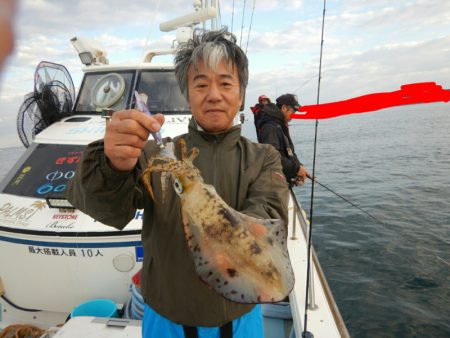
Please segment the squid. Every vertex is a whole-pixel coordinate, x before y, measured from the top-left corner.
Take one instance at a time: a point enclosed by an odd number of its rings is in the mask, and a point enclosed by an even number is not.
[[[287,248],[287,230],[282,220],[274,219],[259,219],[239,212],[230,207],[219,195],[213,186],[205,183],[198,170],[193,163],[200,151],[196,148],[192,148],[188,156],[185,140],[180,138],[179,143],[181,150],[181,160],[177,159],[173,152],[173,147],[166,147],[165,151],[149,159],[147,168],[143,173],[141,179],[151,198],[155,199],[151,181],[153,173],[161,173],[161,184],[164,197],[169,186],[169,179],[173,184],[173,188],[181,200],[181,212],[185,238],[194,260],[196,273],[202,281],[226,299],[240,303],[271,303],[281,301],[288,296],[294,285],[294,276]],[[168,149],[172,149],[172,154]]]

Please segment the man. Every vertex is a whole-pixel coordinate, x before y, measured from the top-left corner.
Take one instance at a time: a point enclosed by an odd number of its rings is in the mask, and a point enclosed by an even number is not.
[[[256,106],[250,107],[250,108],[252,112],[254,115],[254,120],[255,128],[257,128],[258,123],[261,116],[261,111],[266,104],[271,103],[270,98],[265,95],[260,95],[258,99],[258,103],[254,105]],[[258,129],[257,131],[257,136],[258,134]]]
[[[142,337],[219,337],[219,330],[222,337],[246,338],[263,336],[261,309],[259,305],[233,303],[223,298],[199,279],[195,272],[194,262],[184,237],[180,207],[180,201],[173,189],[169,188],[164,202],[161,195],[160,174],[152,174],[152,184],[155,200],[151,199],[140,181],[141,172],[146,169],[147,159],[158,153],[155,142],[147,140],[151,132],[158,132],[164,120],[162,114],[152,117],[132,109],[114,113],[106,128],[104,139],[90,144],[84,153],[83,158],[68,189],[68,197],[74,206],[102,222],[120,229],[124,228],[134,216],[136,209],[144,208],[142,235],[144,258],[142,273],[142,292],[145,304]],[[281,172],[280,156],[272,147],[253,143],[240,135],[240,125],[234,125],[235,117],[241,107],[248,79],[248,62],[244,53],[236,44],[236,37],[224,30],[197,35],[179,49],[175,58],[175,73],[181,90],[188,100],[192,113],[188,134],[182,135],[189,150],[196,146],[200,151],[194,162],[206,183],[214,185],[219,195],[233,208],[243,213],[261,218],[277,218],[287,221],[288,189]],[[180,150],[178,145],[175,151],[180,158]],[[175,144],[180,137],[173,139]]]
[[[276,99],[276,104],[269,104],[265,105],[261,112],[261,117],[258,123],[257,129],[258,133],[258,142],[265,143],[273,145],[280,154],[284,174],[289,184],[296,185],[302,185],[309,174],[303,165],[299,160],[294,150],[294,146],[289,133],[289,128],[288,124],[291,120],[291,116],[300,106],[295,95],[291,94],[284,94]]]

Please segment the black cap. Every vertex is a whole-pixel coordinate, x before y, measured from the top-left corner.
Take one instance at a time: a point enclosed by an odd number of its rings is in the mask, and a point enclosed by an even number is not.
[[[294,110],[298,111],[300,107],[301,107],[299,103],[298,104],[297,96],[293,94],[286,94],[279,96],[276,100],[276,102],[277,106],[281,108],[282,105],[288,105],[294,108]]]

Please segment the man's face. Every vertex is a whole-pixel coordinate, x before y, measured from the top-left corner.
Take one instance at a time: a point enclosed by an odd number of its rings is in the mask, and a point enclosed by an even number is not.
[[[202,61],[197,65],[197,69],[190,65],[188,76],[188,90],[189,96],[188,100],[193,115],[199,125],[205,130],[212,133],[220,133],[225,131],[232,127],[235,116],[239,110],[242,103],[242,96],[240,92],[240,85],[238,75],[235,67],[230,68],[223,60],[218,66],[216,72],[206,67]]]
[[[286,123],[290,122],[292,120],[291,115],[291,114],[295,113],[295,112],[294,108],[288,105],[282,105],[281,110],[283,112],[284,118]]]
[[[0,71],[7,57],[11,52],[13,48],[14,42],[12,22],[14,16],[15,10],[15,0],[0,0],[0,55]]]

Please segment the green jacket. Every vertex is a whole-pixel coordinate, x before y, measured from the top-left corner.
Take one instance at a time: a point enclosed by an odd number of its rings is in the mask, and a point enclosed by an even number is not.
[[[196,276],[193,258],[185,240],[180,210],[181,206],[179,198],[170,184],[165,199],[161,200],[161,173],[152,174],[152,185],[156,201],[151,199],[139,179],[148,159],[156,152],[157,147],[153,141],[148,142],[141,158],[134,170],[130,172],[116,172],[109,167],[104,154],[102,141],[96,141],[88,146],[78,167],[75,176],[70,182],[67,194],[69,201],[76,207],[102,223],[118,228],[123,229],[135,215],[136,209],[144,209],[142,232],[142,241],[144,252],[142,275],[142,291],[145,302],[161,315],[177,323],[193,326],[219,326],[240,316],[252,309],[253,305],[236,303],[227,300],[211,289]],[[271,146],[254,143],[240,135],[241,130],[240,126],[235,126],[223,134],[211,135],[199,130],[193,118],[190,124],[188,133],[182,136],[186,141],[188,151],[193,147],[199,148],[199,154],[193,164],[199,169],[205,182],[214,186],[221,197],[233,208],[246,214],[263,218],[280,218],[287,222],[288,187],[282,173],[279,153]],[[181,158],[178,144],[176,148],[177,157]]]

